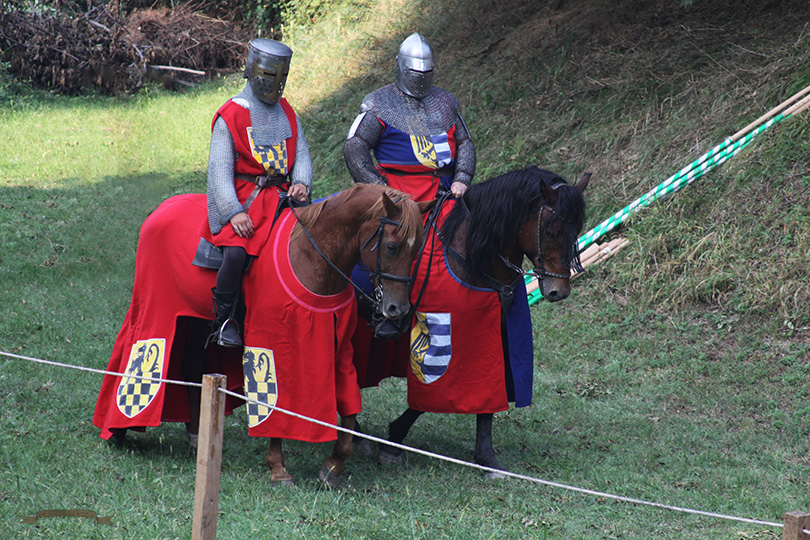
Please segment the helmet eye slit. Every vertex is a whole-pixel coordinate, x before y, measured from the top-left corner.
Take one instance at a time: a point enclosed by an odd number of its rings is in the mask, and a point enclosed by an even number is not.
[[[399,90],[410,96],[420,99],[428,95],[431,91],[432,87],[434,62],[432,50],[426,39],[418,33],[414,33],[402,42],[397,57],[396,85]]]

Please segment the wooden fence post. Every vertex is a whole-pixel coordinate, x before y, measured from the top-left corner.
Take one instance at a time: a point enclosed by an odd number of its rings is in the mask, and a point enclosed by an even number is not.
[[[810,529],[810,514],[802,512],[787,512],[784,516],[783,540],[810,540],[810,534],[804,532],[805,530]]]
[[[218,388],[226,388],[226,376],[218,374],[210,374],[203,377],[201,398],[199,436],[197,455],[196,480],[193,513],[192,540],[215,540],[216,534],[222,453],[222,447],[224,424],[224,410],[226,397]]]

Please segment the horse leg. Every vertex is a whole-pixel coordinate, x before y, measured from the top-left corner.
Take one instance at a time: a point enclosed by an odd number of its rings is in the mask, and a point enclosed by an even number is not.
[[[295,483],[292,477],[287,471],[284,465],[284,459],[282,449],[282,443],[283,439],[279,438],[270,438],[270,442],[268,452],[266,458],[266,462],[271,470],[271,486],[276,487],[293,486]]]
[[[474,459],[477,464],[494,469],[507,470],[500,463],[496,457],[492,441],[492,423],[494,415],[490,413],[477,414],[476,423],[476,443]],[[485,476],[491,479],[503,478],[504,475],[496,472],[486,471]]]
[[[416,421],[425,412],[409,408],[398,418],[389,424],[389,441],[401,444],[407,435],[409,430]],[[380,443],[378,454],[378,462],[382,464],[401,464],[403,461],[401,449]]]
[[[123,445],[126,441],[127,432],[127,428],[111,428],[110,430],[112,434],[111,438],[108,440],[113,444],[119,446]]]
[[[362,437],[353,437],[353,442],[356,450],[362,454],[367,456],[371,456],[374,452],[372,444],[370,440],[366,438]],[[359,421],[355,419],[355,424],[354,431],[360,433],[365,433],[362,428]]]
[[[339,485],[345,470],[345,464],[352,453],[353,435],[342,431],[338,431],[336,442],[331,456],[327,457],[319,473],[319,478],[326,486],[334,488]],[[341,427],[352,430],[354,430],[356,425],[356,414],[341,417]]]
[[[184,324],[189,325],[189,342],[183,356],[182,371],[185,381],[201,384],[205,370],[205,341],[208,333],[205,322],[201,320],[179,320],[177,325]],[[187,390],[190,421],[186,423],[186,432],[189,439],[189,450],[196,455],[198,444],[198,438],[200,411],[201,391],[199,387],[188,386]]]

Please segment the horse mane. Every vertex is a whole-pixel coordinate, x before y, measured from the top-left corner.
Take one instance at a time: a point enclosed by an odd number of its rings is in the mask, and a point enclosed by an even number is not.
[[[507,240],[516,237],[520,227],[533,215],[544,196],[543,185],[554,188],[559,197],[555,206],[556,213],[547,219],[546,225],[555,219],[562,219],[564,224],[565,260],[563,261],[567,268],[581,269],[577,245],[577,238],[585,219],[585,203],[581,191],[567,183],[565,179],[554,173],[532,166],[525,169],[512,171],[471,186],[449,214],[441,228],[441,236],[445,246],[452,242],[460,225],[469,218],[468,232],[465,242],[465,278],[473,282],[478,281],[489,269],[493,259]]]
[[[400,205],[399,202],[403,200],[411,200],[411,196],[405,193],[386,186],[379,185],[380,190],[388,195],[388,197],[402,209],[402,214],[398,220],[402,235],[407,238],[414,238],[418,232],[423,230],[423,222],[421,213],[416,204]],[[381,218],[384,212],[384,205],[381,195],[367,211],[365,217],[368,220],[377,220]]]
[[[322,201],[297,210],[299,220],[307,229],[320,219],[328,206],[330,210],[335,210],[347,204],[351,204],[364,197],[371,199],[362,216],[362,220],[379,220],[385,211],[381,195],[385,192],[395,204],[404,199],[412,199],[409,195],[386,186],[373,184],[355,184],[350,188],[340,192]],[[399,205],[404,212],[399,221],[403,235],[410,237],[423,227],[421,215],[418,208],[414,203],[410,205]],[[293,230],[293,237],[303,233],[300,227]]]

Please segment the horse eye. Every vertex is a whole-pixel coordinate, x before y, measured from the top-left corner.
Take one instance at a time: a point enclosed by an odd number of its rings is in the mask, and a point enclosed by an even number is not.
[[[552,238],[553,238],[557,237],[561,235],[561,231],[554,227],[545,227],[544,231],[547,237]]]
[[[386,244],[386,249],[387,253],[392,255],[396,254],[400,251],[401,247],[399,243],[389,242],[387,243]]]

